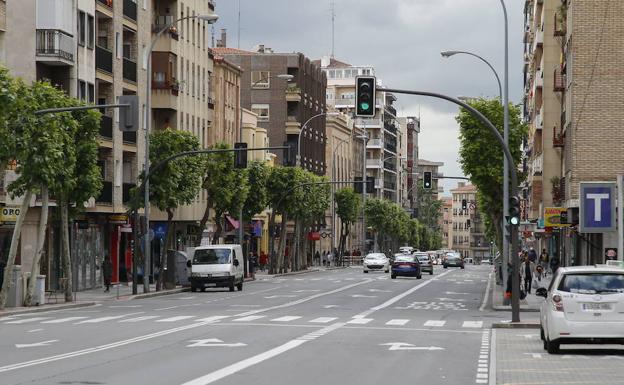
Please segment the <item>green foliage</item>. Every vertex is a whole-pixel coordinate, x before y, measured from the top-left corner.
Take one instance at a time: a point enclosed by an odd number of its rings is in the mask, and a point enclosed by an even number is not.
[[[291,213],[295,211],[299,202],[303,201],[304,197],[304,189],[292,187],[305,182],[303,175],[304,171],[297,167],[289,167],[277,166],[271,168],[267,182],[267,192],[269,205],[275,212],[282,213]]]
[[[387,237],[396,242],[404,243],[410,240],[410,238],[415,238],[412,232],[414,224],[410,224],[411,219],[407,213],[397,204],[384,199],[367,199],[365,205],[366,225],[371,227],[383,237]]]
[[[185,156],[169,162],[153,172],[150,178],[150,202],[163,211],[174,209],[181,205],[190,204],[196,197],[200,189],[204,170],[204,158],[200,156]],[[189,132],[167,128],[167,129],[154,132],[150,135],[150,162],[154,165],[171,156],[181,152],[199,150],[200,146],[197,138]]]
[[[435,195],[431,193],[431,190],[425,190],[420,183],[417,188],[417,194],[416,207],[418,214],[419,221],[430,229],[438,229],[440,218],[442,214],[441,211],[442,201],[438,199],[435,199]]]
[[[460,126],[460,160],[464,173],[470,177],[471,181],[477,188],[480,194],[478,201],[480,211],[486,215],[489,220],[485,221],[487,234],[496,235],[497,245],[502,246],[501,228],[502,221],[503,181],[503,152],[500,145],[492,133],[477,119],[467,111],[462,109],[456,119]],[[527,127],[522,121],[519,106],[510,105],[509,112],[509,146],[515,164],[510,167],[517,167],[521,159],[521,145],[527,134]],[[503,107],[498,99],[478,99],[468,103],[486,116],[498,129],[502,136],[503,128]],[[518,184],[523,180],[523,176],[519,176]]]
[[[260,213],[266,209],[268,203],[267,184],[270,171],[265,162],[255,161],[249,163],[247,171],[247,184],[249,187],[249,192],[243,207],[243,216],[247,219],[251,219],[255,215]]]
[[[336,214],[341,219],[342,223],[348,226],[356,221],[361,209],[361,202],[360,195],[356,193],[352,188],[346,188],[339,190],[335,193],[334,197],[336,204]]]

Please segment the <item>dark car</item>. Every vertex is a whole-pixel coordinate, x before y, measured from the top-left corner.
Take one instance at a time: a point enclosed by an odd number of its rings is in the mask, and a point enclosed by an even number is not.
[[[420,264],[417,257],[413,255],[406,254],[404,255],[398,255],[396,256],[391,268],[391,278],[394,279],[398,276],[404,276],[415,277],[420,280],[422,277],[421,265]]]
[[[417,253],[413,254],[415,255],[419,262],[421,269],[422,272],[427,272],[431,275],[433,275],[433,261],[431,257],[431,256],[426,253]]]
[[[447,254],[443,263],[443,267],[446,269],[450,266],[457,267],[461,267],[459,268],[464,269],[464,262],[462,258],[458,255],[454,254]]]

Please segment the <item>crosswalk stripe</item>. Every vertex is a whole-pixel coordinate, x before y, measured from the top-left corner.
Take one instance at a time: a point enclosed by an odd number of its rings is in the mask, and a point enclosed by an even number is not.
[[[49,319],[51,317],[36,317],[32,318],[22,319],[11,321],[6,322],[6,324],[20,324],[38,321]]]
[[[121,315],[119,316],[111,316],[89,319],[75,323],[75,324],[94,323],[98,323],[116,319],[122,318],[126,316],[127,315]]]
[[[266,316],[250,315],[252,316],[241,317],[243,318],[234,319],[235,322],[245,322],[257,320],[265,317]]]
[[[445,325],[446,321],[440,320],[429,320],[425,322],[424,326],[429,327],[441,327]]]
[[[278,322],[288,322],[302,318],[299,316],[285,316],[277,318],[271,320],[271,321]]]
[[[154,322],[174,322],[191,318],[193,318],[196,316],[176,316],[172,317],[163,319],[161,319]]]
[[[348,324],[362,324],[360,325],[366,324],[372,321],[373,321],[373,319],[363,318],[356,318],[346,322]]]
[[[337,319],[337,317],[321,317],[314,319],[309,321],[309,322],[314,323],[328,323]]]
[[[386,321],[386,325],[398,326],[402,326],[408,323],[411,320],[405,319],[393,319],[387,322]]]
[[[481,328],[483,325],[483,321],[464,321],[462,325],[462,327],[467,328]]]
[[[89,318],[88,317],[78,316],[76,317],[69,317],[51,320],[41,322],[41,323],[46,324],[54,324],[73,321]]]
[[[123,323],[133,323],[147,320],[154,319],[159,317],[161,316],[140,316],[142,317],[138,317],[127,319],[121,320],[118,322]]]

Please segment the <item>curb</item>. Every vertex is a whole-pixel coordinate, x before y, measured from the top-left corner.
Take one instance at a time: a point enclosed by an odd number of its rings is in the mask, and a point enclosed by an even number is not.
[[[133,295],[126,297],[120,297],[119,299],[133,300],[138,299],[143,299],[162,296],[183,293],[181,292],[186,292],[190,291],[190,288],[186,287],[182,288],[168,290],[160,291],[149,293]]]
[[[511,306],[492,306],[493,310],[498,311],[511,311]],[[520,310],[522,312],[537,312],[541,311],[539,309],[531,308],[523,308],[521,305]]]
[[[341,266],[337,267],[334,267],[326,268],[325,271],[336,270],[346,269],[350,267],[348,266]]]
[[[316,272],[320,272],[322,270],[318,269],[311,269],[309,270],[305,270],[301,271],[291,272],[281,274],[277,274],[271,276],[273,277],[279,277],[293,275],[298,275]]]
[[[539,329],[540,327],[540,323],[538,322],[521,322],[517,323],[493,323],[491,327],[494,329]]]
[[[35,313],[75,308],[88,307],[96,305],[96,302],[82,302],[80,303],[72,303],[56,305],[44,305],[36,307],[20,307],[19,309],[4,311],[0,311],[0,316],[7,316],[24,314]]]

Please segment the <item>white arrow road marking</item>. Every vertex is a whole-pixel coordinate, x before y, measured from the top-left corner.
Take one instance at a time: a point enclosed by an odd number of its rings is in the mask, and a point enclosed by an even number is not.
[[[52,343],[60,341],[58,340],[48,340],[50,341],[46,341],[28,344],[15,344],[16,349],[17,348],[21,348],[36,347],[47,346],[51,344]]]
[[[467,299],[463,299],[449,298],[436,298],[439,299],[441,301],[452,301],[463,302],[468,301]]]
[[[380,346],[389,346],[388,350],[390,351],[401,350],[419,350],[434,351],[445,350],[444,348],[440,347],[433,346],[423,347],[416,346],[412,344],[400,342],[391,342],[393,343],[388,343],[380,344]]]
[[[194,342],[186,347],[237,347],[248,346],[244,343],[224,343],[221,339],[211,338],[213,339],[191,340],[188,342]]]
[[[377,296],[372,296],[366,295],[356,294],[351,296],[354,298],[377,298]]]
[[[88,317],[81,316],[77,316],[75,317],[69,317],[51,320],[40,322],[43,324],[53,324],[67,322],[75,321],[88,318]]]
[[[295,295],[274,295],[270,296],[266,296],[263,298],[267,299],[282,298],[293,298],[297,296]]]
[[[533,357],[531,358],[537,359],[541,359],[542,357],[542,353],[523,353],[526,355],[530,355]]]
[[[388,293],[393,292],[388,290],[373,289],[369,289],[370,292],[377,292],[384,293]]]

